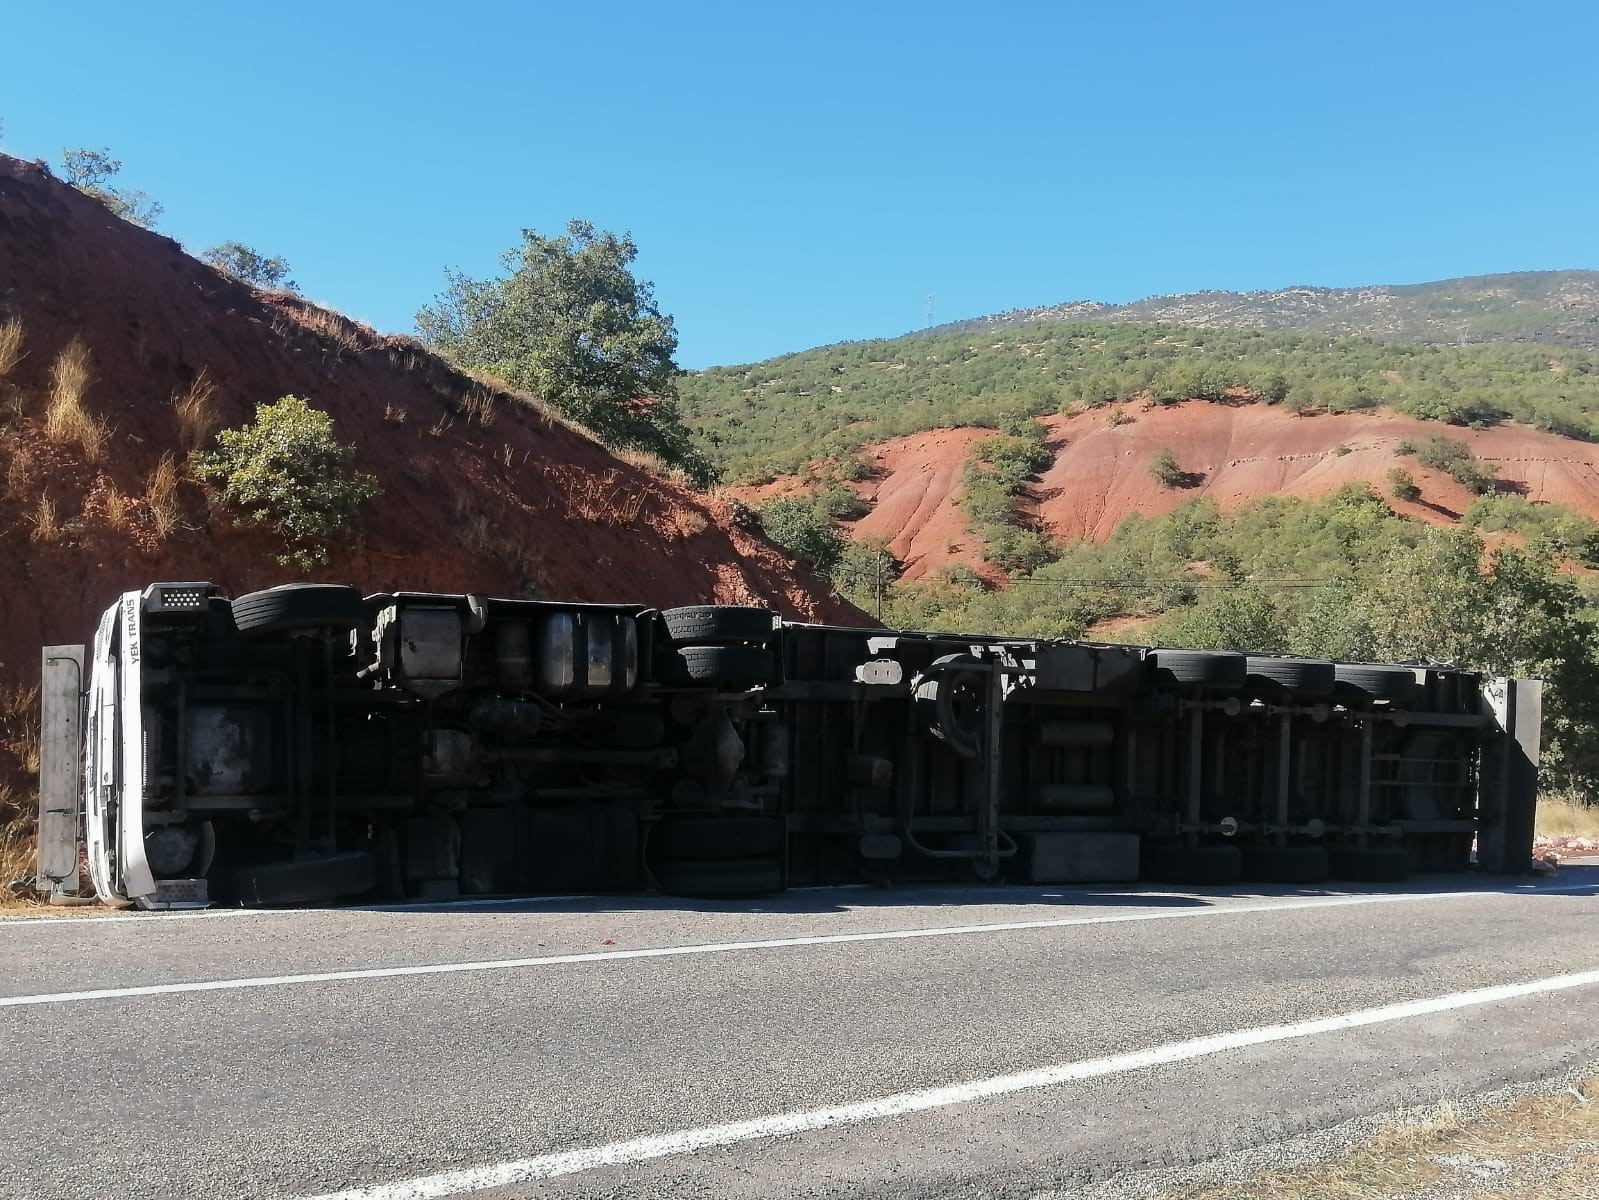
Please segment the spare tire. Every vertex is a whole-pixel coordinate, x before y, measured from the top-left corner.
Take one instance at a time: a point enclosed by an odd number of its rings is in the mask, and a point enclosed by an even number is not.
[[[1405,668],[1365,664],[1340,664],[1335,666],[1335,695],[1356,699],[1383,700],[1395,703],[1403,703],[1412,699],[1418,689],[1414,671]]]
[[[679,647],[670,651],[672,667],[667,673],[678,681],[741,690],[775,683],[777,676],[776,662],[772,652],[760,646],[746,645],[706,645]]]
[[[775,629],[775,615],[770,609],[742,606],[710,605],[681,607],[664,610],[661,614],[671,643],[678,646],[739,644],[744,643],[762,644],[769,639]]]
[[[983,671],[974,669],[979,662],[968,654],[951,654],[938,657],[921,676],[915,687],[913,702],[918,721],[934,736],[963,758],[976,758],[980,755],[985,731],[985,710],[988,693],[988,676]]]
[[[351,630],[360,626],[364,617],[364,604],[361,592],[357,588],[341,585],[310,583],[295,583],[247,594],[233,601],[231,606],[234,623],[241,636],[253,637],[282,632],[311,629]]]
[[[1328,660],[1280,656],[1250,655],[1247,659],[1247,686],[1258,690],[1287,692],[1316,696],[1327,696],[1333,691],[1336,680],[1336,667]]]
[[[1153,650],[1148,657],[1154,668],[1154,677],[1158,685],[1169,687],[1210,687],[1229,688],[1242,686],[1246,681],[1248,660],[1244,654],[1230,651],[1203,651],[1168,649]]]
[[[739,860],[691,860],[664,862],[655,868],[656,881],[662,894],[706,898],[725,898],[766,895],[783,890],[783,874],[781,862],[775,858]]]

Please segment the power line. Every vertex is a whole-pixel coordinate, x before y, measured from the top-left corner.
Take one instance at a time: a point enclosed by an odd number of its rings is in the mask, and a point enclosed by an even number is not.
[[[1041,578],[1030,577],[1010,578],[1007,585],[1036,585],[1043,586],[1133,588],[1176,587],[1199,589],[1230,589],[1249,586],[1268,585],[1275,587],[1319,587],[1348,580],[1348,577],[1332,577],[1320,579],[1295,578],[1273,579],[1253,579],[1238,581],[1200,581],[1189,579],[1167,580],[1138,579],[1134,578],[1110,579]]]

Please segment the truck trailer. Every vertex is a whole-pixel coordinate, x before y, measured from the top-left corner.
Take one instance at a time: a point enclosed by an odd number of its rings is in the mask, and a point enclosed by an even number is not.
[[[1527,869],[1537,788],[1540,689],[1537,680],[1488,678],[1450,665],[1344,663],[1297,657],[792,623],[763,607],[560,602],[293,583],[228,599],[211,583],[157,583],[124,594],[104,612],[92,645],[44,649],[38,886],[58,896],[78,893],[83,862],[101,900],[153,909],[653,891],[680,897],[754,897],[801,885],[975,880],[1041,883],[1313,884],[1327,879],[1386,884],[1420,871]]]

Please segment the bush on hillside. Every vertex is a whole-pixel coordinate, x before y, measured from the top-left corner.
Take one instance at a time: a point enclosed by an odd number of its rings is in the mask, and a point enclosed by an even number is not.
[[[1421,498],[1422,492],[1411,473],[1403,468],[1396,468],[1390,470],[1387,474],[1391,495],[1398,500],[1413,502]]]
[[[221,485],[221,502],[246,523],[274,529],[283,539],[284,549],[277,561],[307,570],[326,562],[330,544],[359,538],[359,506],[383,491],[373,476],[344,470],[357,448],[338,442],[330,415],[311,407],[304,399],[290,395],[272,404],[258,406],[254,423],[220,432],[215,450],[192,456],[196,476]]]

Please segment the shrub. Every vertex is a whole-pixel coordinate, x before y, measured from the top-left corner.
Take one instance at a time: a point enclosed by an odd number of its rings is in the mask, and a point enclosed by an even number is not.
[[[1442,435],[1434,435],[1419,446],[1406,442],[1400,444],[1399,453],[1412,454],[1425,466],[1442,471],[1475,493],[1485,494],[1493,491],[1498,471],[1497,465],[1479,460],[1472,453],[1467,442]]]
[[[1163,488],[1176,488],[1182,486],[1187,477],[1175,455],[1169,448],[1162,448],[1154,453],[1149,460],[1148,467],[1150,474]]]
[[[771,501],[759,509],[759,517],[766,536],[772,541],[807,562],[820,574],[826,575],[834,569],[845,549],[845,539],[839,534],[826,514],[817,506],[790,497]]]
[[[1403,468],[1396,468],[1390,470],[1387,475],[1390,493],[1395,499],[1414,502],[1421,498],[1422,492],[1411,473]]]
[[[245,523],[273,528],[285,542],[277,561],[306,570],[326,562],[330,542],[359,536],[359,504],[382,493],[374,477],[342,469],[355,453],[355,447],[337,441],[331,417],[297,396],[287,396],[275,403],[258,406],[255,423],[219,433],[217,450],[194,455],[194,470],[199,477],[222,485],[222,504],[235,510]]]
[[[290,269],[288,262],[281,256],[268,257],[253,248],[236,241],[230,240],[204,251],[199,257],[207,264],[241,282],[259,289],[280,289],[296,293],[299,289],[297,283],[289,277]]]

